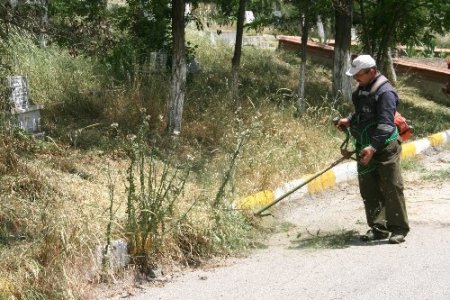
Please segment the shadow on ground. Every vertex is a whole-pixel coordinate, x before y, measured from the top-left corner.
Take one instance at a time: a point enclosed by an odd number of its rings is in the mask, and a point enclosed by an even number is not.
[[[309,237],[303,237],[299,234],[296,239],[292,240],[289,249],[342,249],[347,248],[351,246],[374,246],[388,244],[388,240],[383,240],[368,242],[362,242],[360,239],[360,235],[357,231],[353,230],[343,230],[341,231],[322,234],[319,232],[315,234],[308,233]]]
[[[308,236],[304,237],[300,234],[298,234],[296,239],[292,240],[291,243],[290,249],[304,249],[308,248],[319,249],[323,248],[326,249],[337,249],[346,248],[350,246],[355,242],[359,241],[359,233],[354,230],[342,230],[338,232],[322,233],[318,232],[314,234],[307,232]]]

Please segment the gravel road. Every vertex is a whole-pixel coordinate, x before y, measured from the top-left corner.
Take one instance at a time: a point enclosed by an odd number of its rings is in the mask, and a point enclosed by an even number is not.
[[[345,299],[450,299],[450,149],[437,151],[432,149],[423,154],[413,170],[404,171],[407,202],[411,231],[404,244],[392,245],[386,242],[360,243],[358,234],[366,231],[365,217],[356,182],[346,183],[331,190],[279,205],[277,215],[278,231],[265,242],[265,247],[254,251],[247,257],[226,260],[221,266],[186,271],[174,277],[164,285],[151,284],[135,289],[117,292],[111,299],[128,299],[132,300],[157,299]],[[429,178],[433,175],[442,174],[437,178]],[[314,248],[312,244],[321,244]]]

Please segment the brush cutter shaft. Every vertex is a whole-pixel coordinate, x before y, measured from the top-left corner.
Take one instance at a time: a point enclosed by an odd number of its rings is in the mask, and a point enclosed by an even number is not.
[[[304,182],[294,188],[286,193],[282,195],[273,201],[273,202],[259,210],[259,211],[255,213],[255,216],[261,216],[262,213],[271,207],[290,195],[299,189],[318,177],[329,170],[343,161],[347,159],[346,157],[341,157],[341,158],[332,163],[331,165],[319,172],[315,174],[308,179]]]
[[[277,198],[272,202],[255,213],[255,216],[261,216],[262,213],[276,204],[296,191],[326,172],[337,165],[343,161],[347,159],[352,158],[351,156],[356,152],[347,150],[350,134],[348,127],[344,130],[346,137],[340,147],[343,156],[334,162],[329,166],[321,171],[315,174],[305,181],[291,190]],[[339,119],[334,117],[333,122],[336,125]]]

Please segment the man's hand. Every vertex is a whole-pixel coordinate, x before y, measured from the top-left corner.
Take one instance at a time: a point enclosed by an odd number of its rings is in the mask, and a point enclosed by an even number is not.
[[[350,120],[347,118],[341,118],[343,119],[339,119],[339,120],[336,124],[336,126],[339,130],[343,131],[350,126]]]
[[[375,149],[371,146],[369,146],[362,149],[360,155],[361,157],[359,162],[363,165],[365,166],[368,165],[368,164],[372,158],[375,152]]]
[[[354,152],[351,152],[346,149],[341,149],[341,154],[344,158],[348,159],[352,156]]]

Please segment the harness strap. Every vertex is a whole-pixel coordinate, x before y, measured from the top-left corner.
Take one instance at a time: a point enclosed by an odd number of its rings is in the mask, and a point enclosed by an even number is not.
[[[371,96],[375,98],[375,101],[377,101],[378,97],[377,93],[381,86],[390,81],[384,75],[380,75],[373,84],[370,91],[359,91],[359,95]],[[356,153],[359,153],[361,150],[363,148],[370,144],[370,140],[368,136],[368,128],[376,124],[369,124],[361,133],[361,141],[356,141],[355,145]],[[366,166],[359,165],[358,170],[358,175],[363,175],[369,173],[373,171],[378,167],[378,162],[372,161]],[[394,132],[386,139],[385,144],[386,145],[394,141],[398,138],[399,134],[397,127],[396,126]]]
[[[371,94],[375,94],[382,85],[389,81],[384,75],[380,75],[376,80],[374,84],[372,86],[369,93]]]

